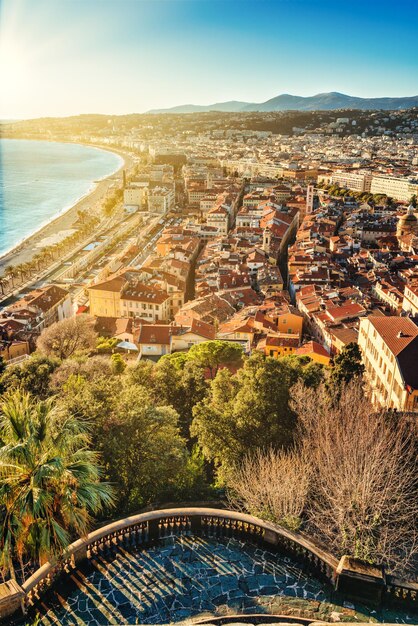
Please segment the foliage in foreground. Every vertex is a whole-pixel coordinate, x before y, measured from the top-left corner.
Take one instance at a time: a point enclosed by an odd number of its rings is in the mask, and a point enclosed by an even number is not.
[[[0,405],[0,517],[2,528],[0,540],[1,569],[14,574],[14,559],[23,560],[29,558],[40,563],[61,552],[70,542],[72,538],[85,534],[91,526],[92,515],[112,506],[114,500],[112,486],[101,481],[102,471],[98,462],[98,455],[89,448],[90,438],[85,427],[73,417],[66,416],[50,401],[36,401],[27,393],[16,391],[5,394]]]
[[[87,324],[87,336],[74,349],[55,327],[49,355],[35,355],[22,365],[8,368],[0,377],[7,401],[15,394],[28,399],[31,409],[26,411],[20,401],[18,415],[29,415],[41,410],[56,417],[50,421],[55,425],[72,425],[74,436],[100,475],[99,462],[103,467],[103,479],[114,484],[117,496],[115,516],[127,515],[149,505],[156,506],[165,502],[208,499],[218,496],[218,487],[228,486],[233,505],[296,530],[300,527],[326,543],[335,554],[347,553],[373,561],[382,559],[390,568],[400,570],[413,559],[415,531],[410,522],[417,510],[416,463],[411,451],[414,444],[405,423],[391,423],[387,415],[375,415],[361,388],[362,367],[357,346],[348,346],[335,360],[334,369],[325,368],[304,357],[271,358],[258,354],[243,358],[241,348],[224,342],[206,342],[192,351],[165,356],[156,364],[145,360],[129,365],[119,356],[96,354],[100,342]],[[105,500],[96,508],[87,504],[84,519],[67,520],[67,497],[47,471],[43,476],[46,502],[51,495],[58,509],[54,511],[64,534],[48,521],[51,538],[45,541],[30,516],[6,517],[7,493],[14,475],[4,468],[0,487],[4,493],[3,520],[12,526],[4,534],[3,555],[42,557],[59,549],[69,537],[82,531],[82,520],[88,525],[93,514],[110,516]],[[71,445],[69,453],[60,450],[63,468],[76,450]],[[7,455],[7,441],[4,435],[1,455]],[[71,356],[65,356],[68,345]]]
[[[272,446],[276,448],[287,448],[292,444],[296,423],[296,414],[290,406],[290,388],[297,380],[302,379],[308,385],[316,386],[321,380],[323,375],[322,368],[306,359],[291,357],[276,359],[255,354],[244,361],[243,367],[234,375],[227,369],[220,370],[214,380],[206,397],[193,408],[194,417],[191,432],[197,439],[206,457],[212,461],[217,469],[218,478],[223,481],[232,467],[240,463],[249,452]]]
[[[292,390],[292,405],[299,418],[298,427],[299,435],[294,448],[288,452],[268,449],[251,454],[228,477],[230,497],[235,504],[259,516],[294,529],[300,524],[312,536],[325,543],[336,556],[348,554],[371,563],[384,563],[389,570],[404,573],[412,570],[417,557],[416,534],[416,521],[418,513],[417,446],[416,436],[410,424],[404,418],[383,412],[376,412],[367,397],[361,381],[357,380],[341,388],[338,396],[331,397],[327,386],[323,385],[316,389],[308,388],[300,382]]]

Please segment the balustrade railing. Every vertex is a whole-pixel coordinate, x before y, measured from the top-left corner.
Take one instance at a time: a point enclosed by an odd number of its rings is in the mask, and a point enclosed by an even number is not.
[[[62,559],[54,563],[50,562],[46,563],[24,582],[9,603],[0,601],[0,618],[16,610],[16,600],[18,596],[23,610],[39,599],[59,575],[70,572],[86,559],[95,560],[96,556],[109,554],[123,546],[127,548],[141,548],[173,536],[188,535],[196,535],[214,539],[233,538],[257,544],[286,556],[299,563],[305,571],[330,584],[334,584],[338,564],[338,560],[302,535],[292,532],[256,518],[239,512],[218,509],[190,507],[178,509],[168,509],[143,513],[114,522],[96,530],[70,545]],[[418,585],[410,583],[388,576],[384,595],[384,599],[393,604],[400,604],[418,607]]]
[[[302,564],[306,570],[331,583],[338,561],[301,536],[248,515],[232,511],[201,508],[179,509],[154,511],[137,515],[110,524],[91,533],[84,539],[80,539],[69,546],[63,559],[56,563],[47,563],[37,570],[21,587],[25,593],[24,602],[26,608],[38,599],[60,573],[72,571],[84,559],[94,559],[96,555],[110,553],[120,546],[141,548],[167,537],[192,534],[212,538],[235,538],[270,547],[293,558]]]
[[[418,583],[404,581],[404,580],[391,576],[386,576],[386,587],[384,595],[384,600],[389,604],[396,606],[403,606],[407,605],[416,610],[418,609]]]

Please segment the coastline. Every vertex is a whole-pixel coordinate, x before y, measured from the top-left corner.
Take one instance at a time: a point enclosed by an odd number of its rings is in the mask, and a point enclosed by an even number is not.
[[[105,177],[93,182],[88,192],[81,197],[72,205],[61,209],[59,213],[54,216],[11,248],[0,255],[0,275],[4,274],[5,268],[9,265],[18,265],[29,262],[42,247],[41,242],[61,232],[71,230],[75,221],[79,210],[90,210],[92,206],[97,205],[103,201],[112,185],[117,181],[122,181],[122,173],[124,169],[129,170],[133,164],[133,160],[128,154],[118,150],[102,149],[106,151],[111,152],[122,159],[120,167]],[[72,143],[102,150],[101,146],[93,144],[70,142],[53,142],[56,143]]]

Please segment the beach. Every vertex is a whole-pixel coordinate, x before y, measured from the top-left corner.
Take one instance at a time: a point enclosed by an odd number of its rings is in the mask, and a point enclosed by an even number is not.
[[[6,267],[11,265],[16,266],[28,262],[44,247],[60,240],[74,231],[74,225],[77,220],[78,211],[91,211],[99,208],[111,188],[116,183],[118,187],[122,181],[123,170],[130,171],[134,163],[130,154],[114,149],[108,151],[118,155],[122,158],[123,162],[118,170],[95,184],[93,189],[73,205],[61,213],[20,242],[12,249],[0,257],[0,275],[3,275]],[[89,146],[106,150],[100,146],[85,144]]]

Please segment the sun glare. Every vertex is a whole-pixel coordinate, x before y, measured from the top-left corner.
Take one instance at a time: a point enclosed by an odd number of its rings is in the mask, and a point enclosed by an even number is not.
[[[19,89],[23,81],[27,81],[29,77],[30,55],[24,50],[20,44],[11,40],[6,38],[0,40],[0,66],[2,85],[2,90]]]

